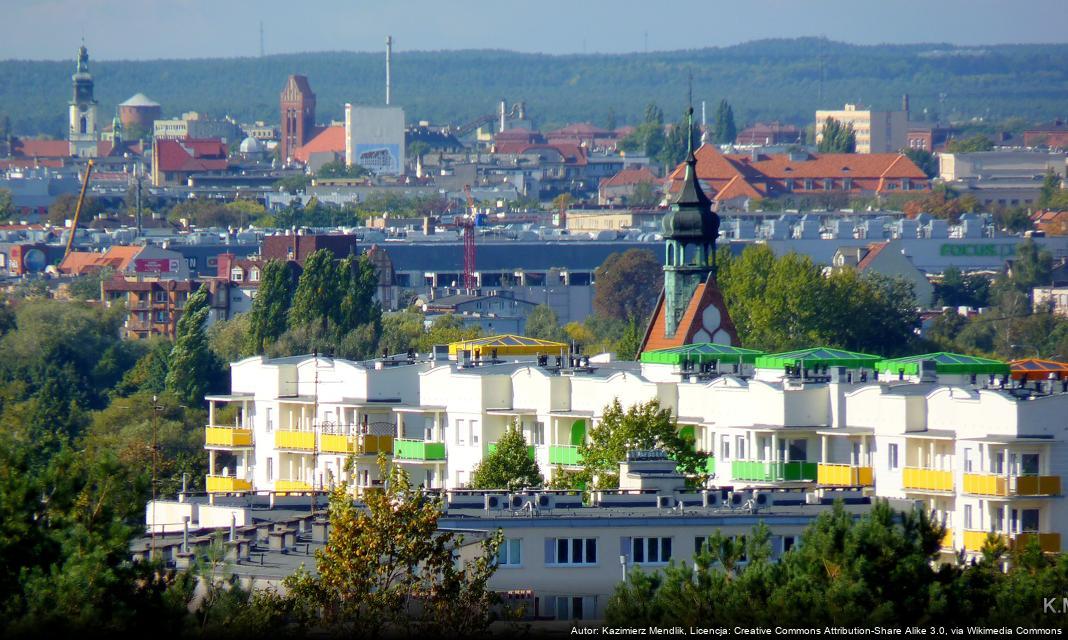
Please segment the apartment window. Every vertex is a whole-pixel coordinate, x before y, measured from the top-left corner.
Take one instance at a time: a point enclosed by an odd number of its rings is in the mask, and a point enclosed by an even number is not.
[[[168,321],[168,313],[165,311],[157,311],[155,314],[155,321],[158,323],[164,323]]]
[[[668,537],[635,537],[633,538],[623,538],[621,546],[622,555],[628,556],[630,561],[636,564],[651,563],[666,563],[671,560],[672,550],[672,539]]]
[[[964,508],[964,525],[965,529],[974,529],[973,522],[973,505],[967,503]]]
[[[555,611],[557,619],[564,620],[592,619],[595,613],[594,596],[557,596],[555,599]]]
[[[597,538],[546,538],[545,544],[546,558],[546,565],[592,565],[597,563]]]
[[[993,473],[998,474],[1004,474],[1004,468],[1005,456],[1004,452],[996,452],[994,459],[994,467],[992,470]]]
[[[230,273],[231,279],[236,282],[240,282],[244,280],[244,271],[239,267],[232,268]]]
[[[266,478],[268,482],[274,481],[273,468],[273,458],[269,456],[266,460]]]
[[[963,452],[964,454],[964,471],[970,473],[973,471],[972,449],[966,447]]]
[[[1021,511],[1020,530],[1022,532],[1039,532],[1039,509],[1024,509]]]
[[[266,410],[266,431],[270,433],[273,429],[273,408],[269,407]]]
[[[730,459],[730,443],[729,436],[723,436],[721,443],[721,459]]]
[[[460,445],[464,445],[466,441],[464,435],[464,421],[461,419],[456,419],[455,424],[456,440],[456,444]]]
[[[539,421],[534,423],[533,438],[533,445],[544,445],[544,432],[545,430],[543,422]]]
[[[788,552],[797,545],[797,536],[787,535],[782,537],[782,553],[787,553]]]
[[[479,443],[479,424],[477,420],[469,420],[470,437],[470,441],[472,445]]]
[[[807,450],[808,440],[791,440],[789,446],[789,461],[807,461]]]
[[[155,302],[166,302],[167,298],[167,293],[164,291],[154,291],[154,298]]]
[[[260,272],[258,268],[252,268],[249,275],[249,280],[252,282],[258,282],[260,279]]]
[[[743,461],[746,457],[746,446],[745,448],[746,441],[745,436],[736,436],[736,458]]]
[[[509,538],[502,541],[498,551],[497,560],[498,565],[503,566],[520,566],[522,563],[522,539],[518,538]]]
[[[1030,454],[1022,454],[1020,472],[1021,475],[1038,475],[1039,471],[1039,455],[1032,453]]]
[[[899,468],[898,449],[898,444],[888,444],[888,467],[893,470]]]

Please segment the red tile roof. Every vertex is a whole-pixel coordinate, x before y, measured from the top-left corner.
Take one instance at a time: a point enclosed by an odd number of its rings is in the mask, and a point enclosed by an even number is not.
[[[856,267],[858,271],[862,271],[868,268],[878,255],[888,246],[889,242],[880,242],[876,243],[872,243],[868,245],[868,251],[858,263]]]
[[[163,172],[175,172],[218,171],[225,170],[228,166],[226,145],[220,139],[162,139],[155,142],[154,160],[158,163],[155,170]]]
[[[293,152],[293,157],[301,163],[307,164],[312,154],[325,152],[344,153],[346,149],[345,130],[344,125],[334,125],[319,129],[310,140]]]
[[[12,156],[18,158],[19,157],[36,158],[65,158],[71,156],[69,142],[65,140],[43,140],[17,139],[12,148]]]
[[[652,350],[675,347],[694,343],[695,334],[703,330],[700,320],[707,306],[715,306],[719,310],[720,320],[719,328],[730,336],[732,347],[741,345],[724,300],[713,275],[710,275],[706,282],[698,285],[673,335],[665,335],[666,313],[664,306],[664,291],[660,293],[651,321],[646,330],[639,353]]]
[[[635,185],[643,183],[656,183],[661,180],[647,167],[642,167],[635,169],[623,169],[611,177],[602,179],[600,183],[600,187],[615,187]]]

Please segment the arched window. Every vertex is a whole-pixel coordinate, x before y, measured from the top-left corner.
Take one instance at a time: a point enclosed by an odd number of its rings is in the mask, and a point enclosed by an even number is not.
[[[80,134],[87,134],[87,119],[84,115],[80,119]]]

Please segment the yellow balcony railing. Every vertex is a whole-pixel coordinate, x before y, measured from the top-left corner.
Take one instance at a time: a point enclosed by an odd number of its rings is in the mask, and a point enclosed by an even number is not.
[[[964,540],[964,546],[966,550],[976,552],[981,551],[990,532],[977,530],[966,530],[963,532]],[[1003,534],[995,534],[1000,540],[1005,541]]]
[[[1017,534],[1013,543],[1014,547],[1021,548],[1025,547],[1029,543],[1032,538],[1037,538],[1042,551],[1050,553],[1059,553],[1061,550],[1061,534],[1057,532],[1052,532],[1044,533],[1023,533]]]
[[[820,463],[817,469],[817,483],[823,485],[854,486],[871,486],[873,482],[873,471],[872,467],[843,464]]]
[[[905,467],[903,475],[903,487],[907,490],[939,491],[952,492],[954,488],[953,477],[951,471],[928,469],[912,467]]]
[[[314,451],[315,447],[315,433],[310,431],[278,431],[275,435],[275,448],[302,451]]]
[[[275,483],[275,491],[282,492],[294,492],[311,491],[312,489],[311,485],[307,482],[288,480],[277,480]]]
[[[954,539],[953,530],[949,528],[946,528],[945,533],[942,539],[942,548],[949,549],[954,548]]]
[[[963,473],[963,488],[964,492],[970,494],[996,496],[1004,496],[1008,495],[1008,485],[1007,478],[1002,475],[973,473]]]
[[[1003,475],[983,473],[965,473],[963,477],[964,492],[969,494],[995,496],[1023,496],[1046,495],[1059,495],[1061,488],[1060,476],[1040,476],[1036,475],[1018,476],[1010,478]]]
[[[394,436],[382,435],[366,434],[358,437],[357,446],[357,453],[362,454],[377,454],[380,452],[392,455],[394,447]]]
[[[327,453],[339,453],[346,454],[355,452],[355,443],[352,436],[331,434],[324,434],[320,436],[320,451]]]
[[[226,493],[248,491],[252,491],[252,486],[251,482],[231,476],[211,475],[206,476],[206,488],[208,493]]]
[[[1020,476],[1016,478],[1015,495],[1060,495],[1061,491],[1061,478],[1058,476],[1035,476]]]
[[[252,446],[252,431],[248,429],[214,426],[206,426],[205,440],[206,446],[221,447],[248,447]]]

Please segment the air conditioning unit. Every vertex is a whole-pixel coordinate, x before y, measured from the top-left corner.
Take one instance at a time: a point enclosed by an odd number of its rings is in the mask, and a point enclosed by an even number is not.
[[[718,492],[714,491],[704,491],[702,494],[702,507],[712,507],[719,506],[720,502],[719,498],[720,496]]]
[[[513,510],[528,509],[538,509],[538,504],[537,496],[526,494],[513,494],[509,496],[508,507]]]
[[[668,509],[674,507],[675,499],[673,496],[657,496],[657,507],[661,509]]]
[[[540,509],[551,509],[554,507],[555,497],[553,494],[542,493],[537,495],[536,506]]]
[[[772,504],[771,496],[767,493],[761,492],[754,492],[753,498],[757,506],[762,507],[766,507]]]
[[[502,508],[507,496],[495,494],[486,494],[484,497],[484,510],[494,510]]]
[[[740,492],[732,492],[729,494],[730,506],[735,507],[741,506],[747,501],[747,497],[744,493]]]
[[[809,505],[817,505],[821,504],[821,496],[816,492],[810,492],[805,494],[805,503]]]

